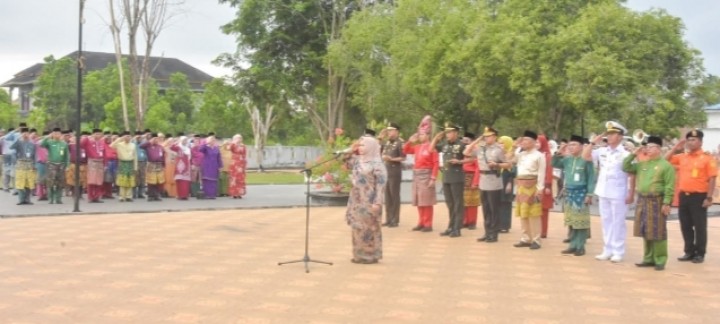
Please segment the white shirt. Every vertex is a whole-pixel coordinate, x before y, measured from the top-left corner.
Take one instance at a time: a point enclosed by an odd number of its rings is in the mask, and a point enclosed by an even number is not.
[[[623,160],[631,154],[621,144],[614,149],[608,146],[597,149],[592,152],[593,163],[599,165],[599,173],[596,185],[595,193],[598,197],[616,199],[622,199],[626,198],[628,189],[628,174],[622,171]]]
[[[518,177],[525,175],[537,175],[537,190],[544,190],[545,184],[546,162],[545,155],[534,149],[531,151],[522,151],[516,156],[517,160],[517,173]]]

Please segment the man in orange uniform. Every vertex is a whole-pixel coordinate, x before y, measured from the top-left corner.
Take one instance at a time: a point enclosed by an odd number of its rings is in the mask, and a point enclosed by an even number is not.
[[[712,205],[712,199],[717,173],[716,159],[702,150],[703,132],[694,129],[686,134],[686,139],[678,142],[666,155],[666,159],[677,169],[679,180],[679,217],[684,243],[684,255],[678,258],[679,261],[691,261],[695,263],[702,263],[706,252],[707,238],[707,215],[708,207]],[[674,154],[683,151],[684,146],[688,147],[686,153]]]

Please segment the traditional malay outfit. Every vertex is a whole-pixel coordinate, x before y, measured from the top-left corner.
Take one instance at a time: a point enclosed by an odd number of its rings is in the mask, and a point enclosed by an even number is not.
[[[201,173],[203,164],[204,156],[200,149],[204,143],[203,135],[195,135],[194,142],[191,148],[191,192],[192,196],[198,198],[202,198],[200,194],[201,192],[201,187],[202,175]]]
[[[435,181],[439,171],[438,154],[430,145],[429,137],[431,134],[431,120],[430,116],[425,116],[418,127],[418,133],[427,138],[420,143],[413,143],[409,141],[404,144],[403,151],[406,154],[413,154],[414,158],[412,192],[412,205],[417,207],[419,216],[417,226],[413,228],[413,231],[431,232],[433,224],[433,207],[436,203],[436,192]]]
[[[133,140],[135,144],[136,148],[136,154],[138,163],[138,167],[136,179],[136,186],[133,190],[133,198],[142,199],[146,197],[144,195],[146,183],[147,159],[147,154],[145,150],[140,146],[148,140],[143,136],[145,133],[149,133],[149,129],[145,132],[137,131],[135,133],[136,138]]]
[[[229,195],[234,198],[239,199],[246,194],[246,183],[247,153],[246,146],[242,143],[230,143],[231,159],[231,165],[229,171]]]
[[[121,136],[114,141],[111,146],[117,153],[119,163],[118,166],[118,171],[116,179],[116,183],[119,189],[120,202],[131,202],[133,195],[132,191],[136,186],[136,174],[138,169],[137,152],[136,144],[130,141],[130,133],[126,130]]]
[[[516,174],[516,167],[512,165],[510,167],[501,169],[501,174],[503,189],[501,192],[500,204],[498,208],[498,213],[499,233],[506,233],[510,230],[512,222],[512,214],[513,202],[515,198],[514,189],[514,185]],[[497,140],[502,146],[507,160],[514,155],[513,139],[508,136],[502,136]]]
[[[220,171],[218,182],[218,196],[223,197],[228,196],[229,184],[229,179],[230,169],[232,162],[232,153],[230,150],[230,143],[225,143],[220,146],[220,153],[222,161],[222,168]]]
[[[48,150],[40,145],[45,136],[49,135],[49,132],[43,132],[43,137],[32,139],[36,146],[36,156],[35,167],[37,174],[37,181],[35,190],[35,194],[38,198],[38,201],[44,201],[48,200],[48,194],[46,184],[47,169],[48,157]]]
[[[223,165],[220,153],[219,147],[213,143],[212,145],[205,143],[200,148],[200,152],[204,154],[201,174],[202,172],[202,186],[205,198],[208,199],[215,199],[217,196],[217,189],[219,173]]]
[[[477,148],[476,159],[481,176],[480,181],[480,197],[483,203],[484,235],[476,240],[490,243],[497,242],[500,229],[500,211],[501,197],[503,189],[502,169],[501,164],[508,163],[503,147],[496,142],[490,144],[486,142],[486,144]],[[497,130],[490,127],[486,127],[483,134],[485,138],[497,137]]]
[[[177,188],[175,179],[176,159],[176,155],[174,151],[170,150],[167,144],[163,144],[165,152],[165,179],[164,190],[168,197],[174,198],[178,196],[177,192]],[[167,138],[171,138],[171,134],[167,134]]]
[[[400,139],[399,135],[394,138],[388,138],[382,145],[381,153],[383,157],[388,176],[385,194],[386,221],[382,225],[390,227],[395,227],[399,226],[400,209],[401,199],[401,189],[403,162],[405,159],[405,154],[403,151],[404,141]],[[386,129],[399,132],[400,128],[396,123],[389,123]]]
[[[547,236],[549,219],[549,210],[553,208],[554,204],[553,192],[552,191],[554,179],[553,177],[552,154],[546,135],[539,135],[538,138],[539,147],[538,151],[544,155],[546,162],[546,167],[545,178],[543,182],[546,190],[543,190],[542,199],[541,231],[541,238],[546,238]]]
[[[532,148],[520,152],[516,155],[517,165],[517,172],[516,183],[517,187],[516,210],[515,215],[521,219],[521,225],[522,235],[520,241],[513,246],[517,247],[530,247],[530,249],[539,249],[541,246],[541,226],[542,204],[538,196],[541,191],[545,189],[545,185],[543,182],[547,168],[545,156],[536,149],[534,144]],[[523,135],[524,140],[530,139],[535,142],[538,138],[537,134],[531,131],[525,131]]]
[[[674,193],[675,175],[674,167],[666,160],[662,158],[658,152],[657,156],[642,162],[635,162],[636,154],[631,154],[623,160],[623,170],[628,173],[636,175],[636,190],[638,199],[636,207],[634,224],[633,228],[634,236],[644,238],[644,256],[642,262],[635,264],[639,267],[655,267],[655,270],[664,270],[667,259],[667,232],[666,223]],[[652,146],[656,146],[654,150],[660,150],[662,146],[662,138],[650,135],[647,142],[647,150]]]
[[[27,128],[20,128],[21,138],[14,142],[11,148],[15,151],[16,156],[15,175],[15,189],[17,190],[19,197],[19,201],[18,205],[32,205],[31,199],[32,191],[35,187],[37,174],[34,167],[36,156],[36,145],[29,139],[28,130]]]
[[[443,165],[442,169],[443,175],[443,192],[446,204],[448,208],[449,216],[448,228],[440,236],[458,237],[461,236],[461,231],[464,214],[464,174],[463,170],[465,145],[458,136],[452,141],[444,139],[433,148],[438,151],[443,161]],[[447,123],[444,128],[445,132],[459,132],[461,127]],[[461,161],[458,163],[451,163],[451,159]]]
[[[83,188],[87,189],[89,191],[87,184],[87,155],[85,150],[82,145],[78,145],[72,138],[68,144],[70,152],[70,167],[66,168],[65,178],[68,191],[67,196],[73,196],[75,184],[75,176],[78,163],[79,165],[79,178],[80,182],[79,186],[80,188],[79,192],[80,198],[82,198]],[[83,138],[87,137],[88,133],[84,132],[82,134]],[[79,149],[79,160],[78,160],[77,153]]]
[[[364,145],[359,150],[359,155],[354,156],[348,161],[349,167],[352,171],[351,178],[352,182],[346,214],[347,223],[352,228],[352,241],[353,263],[369,264],[376,263],[382,258],[382,236],[381,232],[382,206],[385,195],[384,192],[387,179],[387,173],[380,155],[380,144],[375,138],[368,136],[362,136],[359,141]]]
[[[106,132],[105,142],[107,146],[104,158],[105,167],[104,171],[103,188],[103,199],[114,199],[113,194],[113,186],[116,181],[117,172],[118,164],[118,158],[116,150],[110,147],[111,141],[110,133]]]
[[[49,191],[49,196],[50,204],[62,204],[62,190],[66,182],[65,179],[65,171],[69,164],[70,160],[70,152],[67,143],[62,140],[51,138],[44,138],[41,142],[41,146],[47,150],[48,154],[46,185]],[[56,135],[62,131],[58,128],[52,130]]]
[[[12,148],[14,143],[17,141],[20,136],[19,130],[10,129],[8,133],[3,136],[2,141],[3,167],[2,177],[3,175],[3,187],[6,192],[10,192],[10,189],[14,188],[15,178],[16,154],[15,150]],[[21,123],[21,128],[26,126]]]
[[[599,260],[610,260],[614,262],[621,262],[625,254],[626,224],[625,220],[628,208],[626,201],[628,194],[628,174],[622,171],[622,161],[630,154],[623,146],[619,144],[615,147],[607,146],[594,150],[591,155],[593,163],[599,166],[599,173],[596,184],[595,193],[599,198],[599,212],[602,220],[603,238],[604,245],[602,253],[595,257]],[[606,124],[606,133],[614,133],[625,134],[626,130],[623,126],[616,122],[611,121]]]
[[[595,176],[594,165],[580,156],[580,150],[578,150],[578,154],[566,156],[555,155],[553,158],[553,167],[561,169],[564,175],[563,180],[563,188],[565,194],[564,211],[564,224],[570,228],[570,244],[568,249],[562,251],[563,254],[573,254],[576,256],[581,256],[585,254],[585,244],[590,232],[590,212],[587,200],[592,198],[592,194],[595,184]],[[576,135],[572,135],[569,142],[581,146],[587,142],[583,137]]]
[[[156,143],[158,136],[154,132],[151,136],[152,140],[141,144],[141,148],[144,149],[148,158],[146,174],[146,182],[148,189],[148,201],[161,201],[160,197],[165,180],[164,167],[164,149],[161,145]]]
[[[686,139],[696,138],[700,143],[700,147],[694,150],[674,155],[672,151],[668,155],[669,161],[677,170],[679,201],[679,220],[684,242],[684,255],[677,260],[681,261],[691,261],[695,263],[702,263],[706,254],[707,240],[707,227],[708,207],[712,205],[714,189],[714,181],[718,174],[715,157],[703,151],[701,146],[704,134],[701,130],[692,130],[686,134]]]
[[[171,150],[177,154],[175,159],[176,163],[174,178],[176,182],[177,190],[177,196],[179,200],[187,200],[189,196],[190,190],[191,173],[190,166],[191,150],[188,142],[188,138],[184,136],[181,136],[178,144],[171,146]]]
[[[480,171],[478,167],[478,161],[474,158],[471,162],[463,164],[463,170],[465,177],[463,197],[464,205],[464,210],[463,227],[472,230],[476,229],[476,226],[478,214],[478,208],[481,204],[481,200],[479,187],[480,177]],[[475,139],[475,135],[471,133],[465,133],[463,138],[470,142]]]
[[[81,145],[84,149],[88,159],[87,172],[88,200],[89,199],[91,203],[99,203],[104,202],[100,199],[103,194],[104,170],[104,158],[108,150],[108,146],[103,138],[99,137],[102,131],[98,129],[93,129],[93,138],[90,137],[81,139]]]

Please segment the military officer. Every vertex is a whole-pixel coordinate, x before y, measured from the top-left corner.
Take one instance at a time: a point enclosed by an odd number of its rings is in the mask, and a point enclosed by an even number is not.
[[[395,123],[389,123],[386,128],[381,131],[378,138],[382,143],[381,153],[387,172],[387,181],[385,195],[386,221],[381,225],[389,227],[396,227],[399,225],[400,203],[400,195],[402,176],[402,163],[406,158],[403,148],[404,142],[399,136],[400,127]]]
[[[464,214],[464,189],[465,175],[463,169],[463,164],[471,161],[471,159],[465,157],[464,152],[466,146],[459,137],[459,133],[460,127],[452,124],[446,123],[443,131],[438,133],[432,140],[431,147],[438,151],[443,162],[442,173],[443,171],[443,192],[445,200],[449,213],[449,222],[447,230],[440,234],[441,236],[458,237],[461,235],[461,230]],[[445,140],[441,141],[444,136]]]

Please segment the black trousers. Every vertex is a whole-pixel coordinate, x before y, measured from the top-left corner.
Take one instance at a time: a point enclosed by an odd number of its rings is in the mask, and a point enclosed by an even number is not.
[[[481,190],[480,192],[481,200],[483,203],[482,207],[484,222],[485,235],[488,237],[494,237],[499,231],[499,210],[501,202],[501,194],[502,190]]]
[[[449,220],[448,229],[459,232],[463,225],[464,213],[464,182],[459,182],[457,183],[443,183],[443,192],[445,200],[449,213]]]
[[[684,241],[684,250],[685,254],[701,256],[705,256],[707,241],[707,208],[703,208],[702,205],[707,196],[707,193],[688,193],[680,192],[679,197],[679,217],[682,234]]]
[[[387,175],[388,175],[385,192],[386,222],[391,225],[399,225],[400,205],[400,195],[402,176],[401,170],[399,166],[387,166]]]

